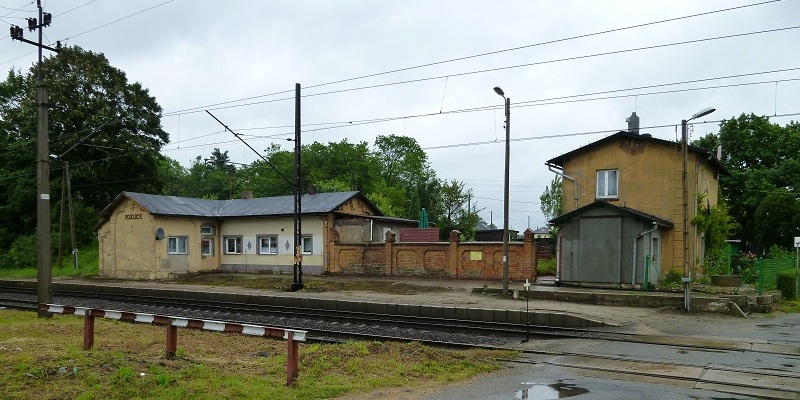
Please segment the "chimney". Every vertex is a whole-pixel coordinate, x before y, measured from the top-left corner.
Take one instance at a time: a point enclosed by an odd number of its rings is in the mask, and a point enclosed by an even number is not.
[[[628,124],[628,132],[638,134],[639,132],[639,118],[636,114],[636,112],[632,112],[631,116],[625,119]]]
[[[722,145],[718,145],[716,155],[717,160],[721,161],[722,153]]]
[[[243,191],[242,194],[242,199],[252,199],[253,197],[253,191]]]

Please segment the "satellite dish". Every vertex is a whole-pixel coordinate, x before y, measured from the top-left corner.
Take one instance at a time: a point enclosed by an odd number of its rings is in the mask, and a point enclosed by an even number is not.
[[[156,240],[160,240],[164,238],[165,237],[165,233],[163,229],[162,228],[158,228],[156,231]]]

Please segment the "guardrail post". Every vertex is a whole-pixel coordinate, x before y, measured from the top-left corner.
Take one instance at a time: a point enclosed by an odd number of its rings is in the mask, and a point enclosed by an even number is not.
[[[298,362],[299,357],[298,354],[298,342],[294,340],[294,332],[289,331],[291,332],[287,332],[288,351],[287,360],[287,379],[286,386],[291,386],[295,384],[297,380],[299,371]]]
[[[173,325],[171,321],[167,326],[167,332],[166,355],[169,359],[175,357],[177,349],[177,326]]]
[[[88,350],[92,348],[94,340],[95,320],[95,316],[91,315],[91,310],[86,310],[84,317],[84,337],[83,350]]]

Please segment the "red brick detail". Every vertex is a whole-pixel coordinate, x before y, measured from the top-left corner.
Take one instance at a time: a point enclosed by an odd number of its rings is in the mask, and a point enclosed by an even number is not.
[[[400,228],[399,239],[400,242],[439,242],[439,228]]]

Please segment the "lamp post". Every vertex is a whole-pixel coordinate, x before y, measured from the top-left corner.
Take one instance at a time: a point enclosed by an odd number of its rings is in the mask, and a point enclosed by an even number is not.
[[[687,169],[688,150],[687,131],[687,125],[689,121],[705,116],[715,111],[717,109],[709,107],[702,110],[694,114],[691,118],[682,120],[681,126],[682,132],[682,138],[681,142],[682,150],[682,202],[683,222],[682,226],[683,244],[683,275],[682,279],[684,294],[684,308],[688,313],[691,309],[691,298],[690,294],[691,290],[691,275],[689,265],[688,225],[689,221],[688,214],[688,200]]]
[[[502,282],[503,286],[502,291],[503,296],[508,296],[509,277],[508,264],[509,242],[509,174],[510,136],[510,99],[505,96],[503,90],[499,87],[494,87],[494,91],[505,99],[505,131],[506,135],[505,140],[505,163],[504,186],[504,216],[503,239],[503,272]]]

